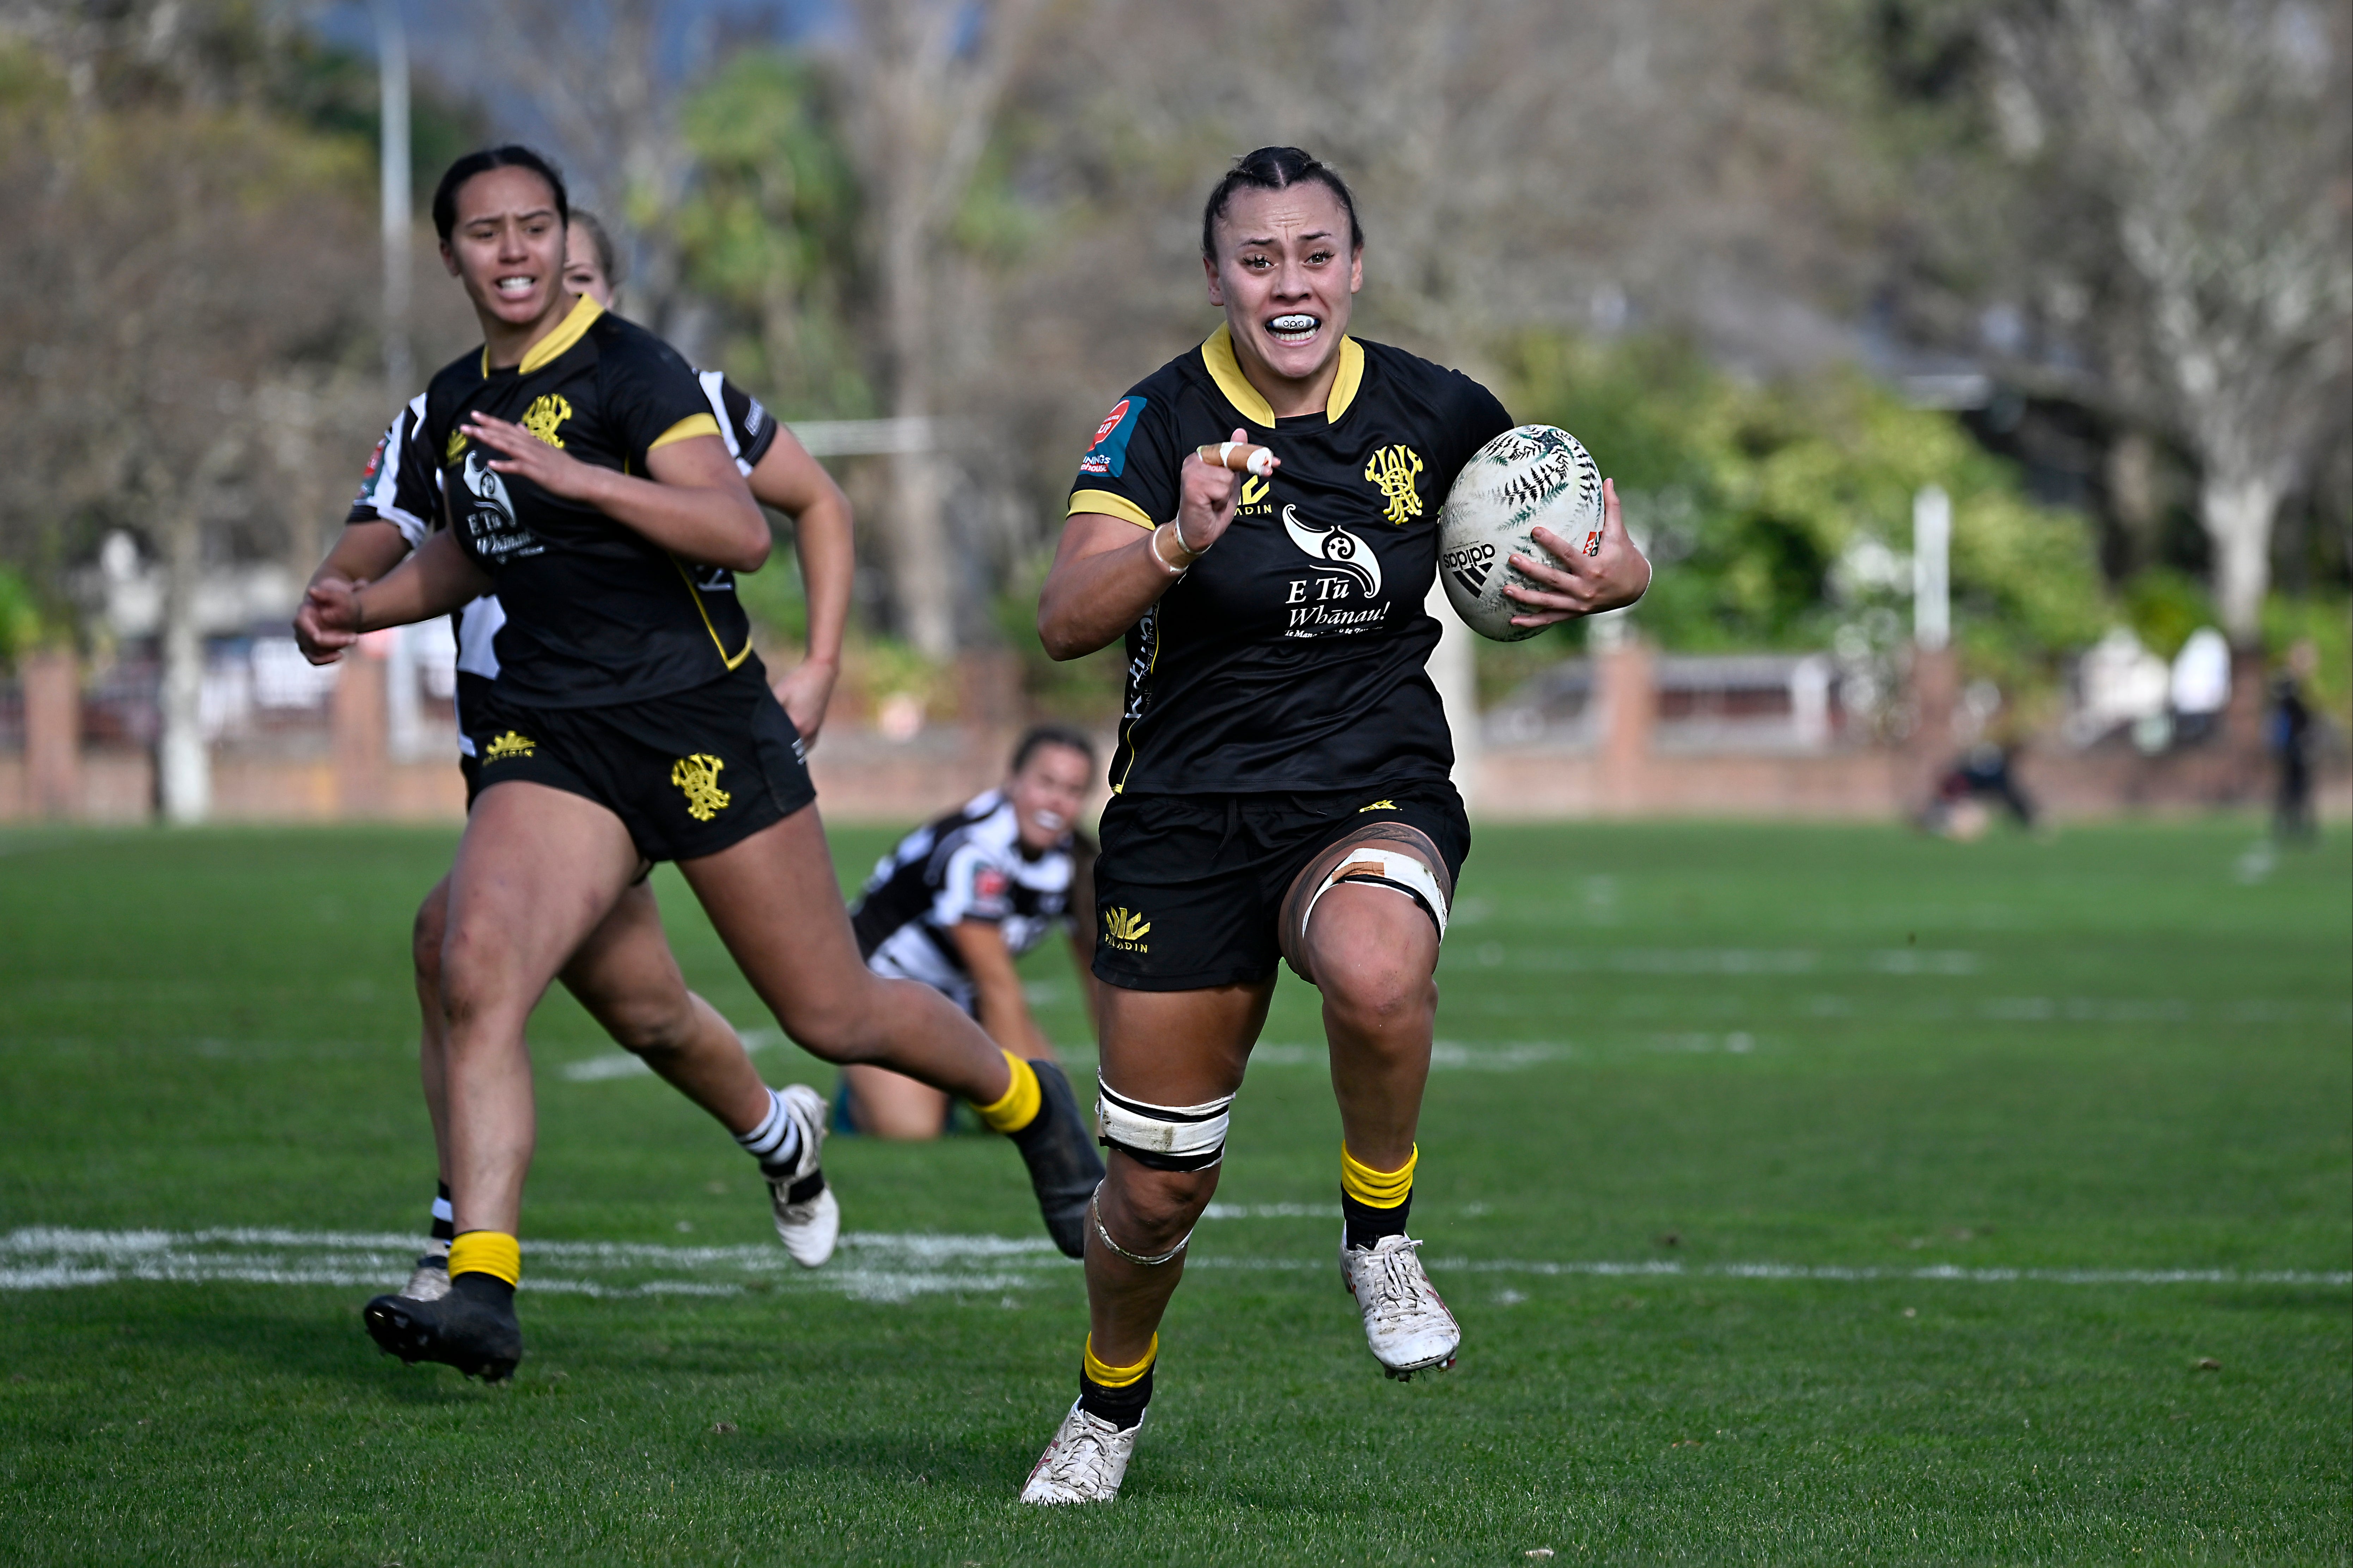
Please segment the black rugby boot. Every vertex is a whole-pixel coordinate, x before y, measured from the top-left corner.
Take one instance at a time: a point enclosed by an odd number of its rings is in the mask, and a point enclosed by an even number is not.
[[[362,1311],[366,1330],[382,1350],[410,1364],[422,1361],[451,1364],[467,1376],[495,1384],[510,1378],[522,1354],[522,1334],[512,1307],[513,1288],[489,1275],[467,1272],[454,1279],[447,1295],[429,1302],[398,1295],[382,1295],[369,1301]]]
[[[1105,1171],[1069,1081],[1058,1064],[1043,1059],[1029,1062],[1042,1091],[1040,1111],[1029,1126],[1008,1135],[1025,1160],[1047,1228],[1059,1248],[1072,1258],[1083,1257],[1087,1206]]]

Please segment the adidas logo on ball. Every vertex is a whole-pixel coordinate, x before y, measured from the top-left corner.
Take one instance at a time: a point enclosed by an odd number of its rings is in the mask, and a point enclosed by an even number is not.
[[[1493,570],[1496,555],[1495,547],[1490,543],[1482,543],[1448,552],[1441,557],[1441,567],[1473,595],[1480,593]]]
[[[1504,593],[1507,584],[1521,575],[1506,561],[1513,552],[1541,561],[1548,558],[1532,536],[1539,525],[1566,540],[1586,542],[1589,554],[1602,527],[1601,479],[1593,458],[1572,435],[1551,426],[1518,426],[1487,444],[1464,465],[1450,491],[1441,521],[1440,552],[1441,578],[1453,608],[1474,632],[1494,641],[1518,641],[1543,629],[1511,625],[1520,607]]]

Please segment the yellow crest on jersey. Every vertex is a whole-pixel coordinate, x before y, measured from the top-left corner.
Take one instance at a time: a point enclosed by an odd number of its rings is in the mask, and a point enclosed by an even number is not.
[[[1377,449],[1365,469],[1365,478],[1378,487],[1387,503],[1386,519],[1392,525],[1402,526],[1409,520],[1422,515],[1423,508],[1418,490],[1418,478],[1424,467],[1421,458],[1409,447],[1401,444]]]
[[[549,446],[561,449],[565,444],[559,433],[560,426],[573,415],[572,405],[561,395],[548,394],[537,397],[520,421],[533,436]]]
[[[686,796],[688,814],[696,820],[707,822],[731,804],[731,795],[718,786],[718,774],[724,765],[723,760],[706,753],[698,753],[678,760],[672,770],[671,781]]]
[[[511,730],[489,742],[485,753],[485,762],[496,762],[511,758],[532,756],[535,751],[535,742]]]

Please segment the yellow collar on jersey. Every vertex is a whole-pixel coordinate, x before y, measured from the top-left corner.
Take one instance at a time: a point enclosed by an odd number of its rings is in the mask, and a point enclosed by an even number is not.
[[[1201,346],[1205,363],[1219,388],[1234,408],[1250,422],[1270,432],[1276,427],[1275,416],[1266,398],[1248,381],[1238,363],[1228,324],[1221,324]],[[1337,374],[1326,402],[1327,421],[1335,425],[1351,405],[1361,385],[1365,359],[1362,348],[1353,337],[1343,336]]]
[[[593,298],[584,295],[579,297],[574,308],[554,331],[535,343],[528,350],[517,368],[518,374],[527,375],[554,360],[577,343],[604,310]],[[480,356],[481,375],[486,379],[491,373],[486,342]]]

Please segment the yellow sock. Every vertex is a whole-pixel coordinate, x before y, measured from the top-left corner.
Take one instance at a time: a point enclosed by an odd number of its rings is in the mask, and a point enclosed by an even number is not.
[[[1145,1355],[1134,1365],[1124,1367],[1113,1367],[1101,1361],[1093,1352],[1091,1334],[1087,1337],[1083,1363],[1084,1375],[1092,1382],[1103,1388],[1119,1388],[1130,1386],[1143,1378],[1155,1363],[1157,1352],[1157,1336],[1155,1332]]]
[[[985,1124],[993,1131],[1008,1134],[1024,1130],[1035,1121],[1042,1107],[1042,1092],[1033,1068],[1026,1061],[1008,1051],[1004,1053],[1011,1076],[1011,1083],[1003,1097],[987,1105],[976,1104],[976,1110]]]
[[[1379,1172],[1356,1159],[1344,1145],[1342,1154],[1342,1184],[1344,1194],[1360,1204],[1377,1208],[1394,1208],[1404,1203],[1410,1194],[1415,1169],[1418,1163],[1418,1144],[1413,1145],[1406,1164],[1396,1172]]]
[[[474,1230],[459,1234],[450,1244],[447,1268],[451,1279],[469,1272],[488,1274],[512,1286],[518,1285],[520,1274],[520,1251],[518,1239],[512,1235],[485,1230]]]

